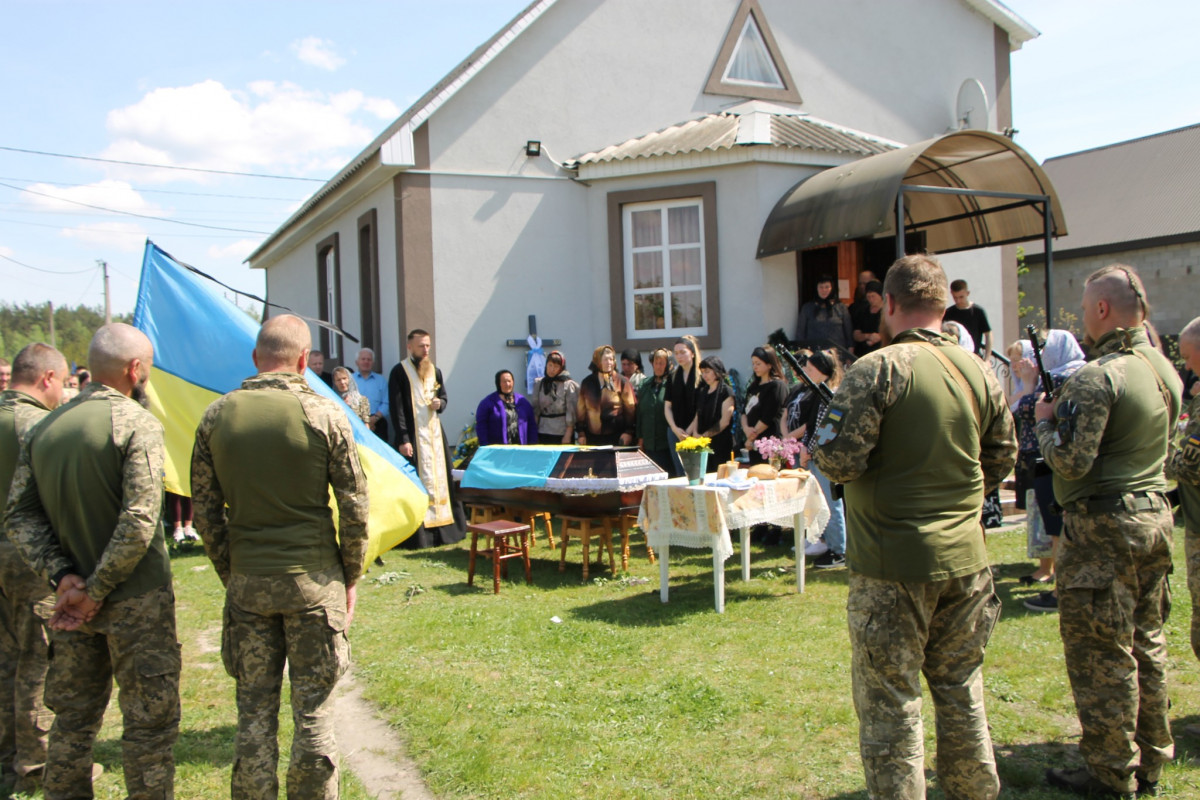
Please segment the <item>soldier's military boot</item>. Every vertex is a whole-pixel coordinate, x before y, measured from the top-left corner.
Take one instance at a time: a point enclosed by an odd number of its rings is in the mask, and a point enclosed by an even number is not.
[[[1136,800],[1135,792],[1124,792],[1113,788],[1093,776],[1085,766],[1074,769],[1063,769],[1053,768],[1046,771],[1046,782],[1051,786],[1086,797],[1101,798],[1121,798],[1121,800]]]
[[[1161,794],[1158,780],[1150,780],[1140,775],[1136,775],[1136,793],[1138,797],[1157,797]]]

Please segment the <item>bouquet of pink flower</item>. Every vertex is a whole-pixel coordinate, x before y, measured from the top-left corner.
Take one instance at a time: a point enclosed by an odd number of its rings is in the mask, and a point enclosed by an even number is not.
[[[777,458],[786,462],[789,467],[795,466],[797,458],[803,449],[800,441],[796,439],[775,437],[773,436],[755,440],[754,446],[762,457],[770,461]]]

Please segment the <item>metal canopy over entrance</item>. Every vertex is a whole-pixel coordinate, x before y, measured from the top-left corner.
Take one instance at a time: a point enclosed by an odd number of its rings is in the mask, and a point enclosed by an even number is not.
[[[952,252],[1044,238],[1046,258],[1047,308],[1052,307],[1049,292],[1052,237],[1067,234],[1064,216],[1053,186],[1041,167],[1022,149],[1006,137],[986,131],[966,129],[811,175],[786,192],[771,212],[760,235],[757,257],[831,245],[841,241],[896,236],[898,257],[903,255],[903,237],[896,234],[923,231],[930,252]]]

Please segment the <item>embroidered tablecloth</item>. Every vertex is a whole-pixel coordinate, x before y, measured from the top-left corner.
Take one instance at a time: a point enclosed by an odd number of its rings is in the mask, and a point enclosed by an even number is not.
[[[659,552],[662,601],[667,602],[667,570],[670,546],[712,549],[717,610],[724,611],[724,562],[734,553],[731,530],[740,531],[743,580],[749,580],[749,527],[761,523],[771,523],[794,529],[798,521],[801,529],[795,530],[797,586],[802,593],[804,584],[804,542],[821,534],[829,518],[829,510],[817,481],[810,475],[805,478],[782,478],[771,481],[761,481],[746,490],[702,485],[688,485],[684,477],[645,486],[639,514],[639,526],[645,533],[648,544]]]

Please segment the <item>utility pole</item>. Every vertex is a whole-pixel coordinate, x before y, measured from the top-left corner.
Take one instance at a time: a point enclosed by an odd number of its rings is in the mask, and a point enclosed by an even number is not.
[[[49,338],[51,347],[57,348],[56,339],[54,313],[54,306],[52,301],[48,303],[49,329]]]
[[[105,311],[105,324],[111,324],[111,303],[109,281],[108,265],[106,261],[102,260],[97,260],[97,264],[103,269],[104,283]]]

